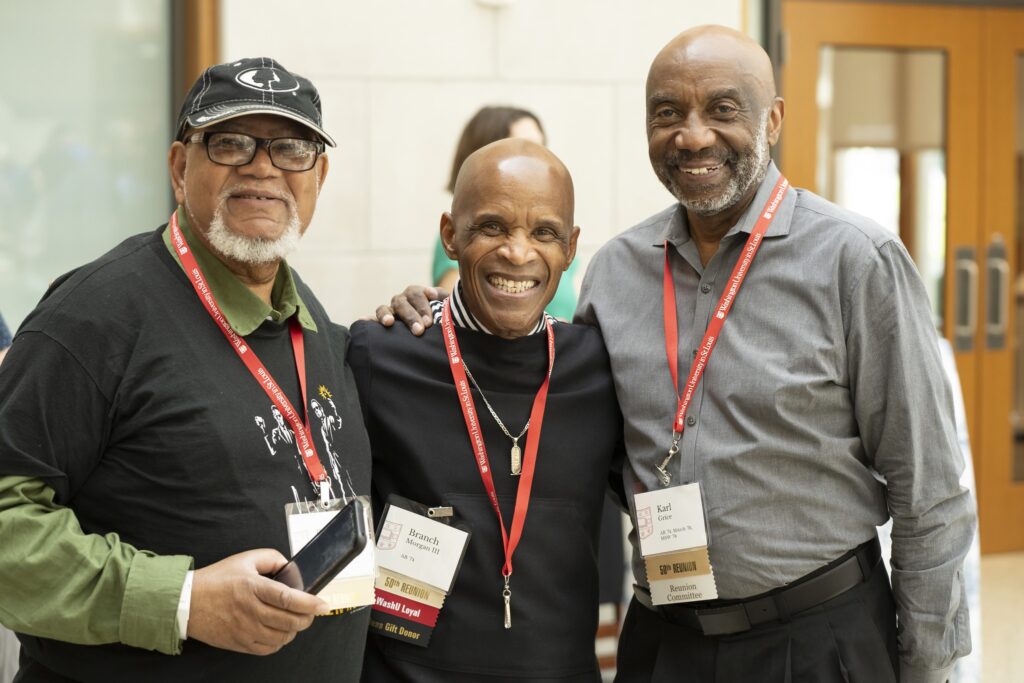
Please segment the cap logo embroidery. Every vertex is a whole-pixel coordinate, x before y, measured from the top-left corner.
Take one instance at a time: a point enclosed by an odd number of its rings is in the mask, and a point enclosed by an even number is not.
[[[293,92],[299,89],[299,84],[291,75],[272,68],[256,68],[240,72],[235,76],[235,80],[242,85],[258,91],[273,93]]]

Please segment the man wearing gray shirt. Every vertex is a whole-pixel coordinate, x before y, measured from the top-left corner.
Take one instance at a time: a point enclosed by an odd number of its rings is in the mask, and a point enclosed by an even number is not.
[[[647,80],[647,129],[652,167],[679,202],[613,239],[594,256],[583,283],[576,320],[599,327],[609,351],[630,459],[622,476],[633,523],[634,572],[638,585],[621,633],[617,681],[811,682],[846,681],[941,683],[971,646],[961,567],[976,527],[973,503],[958,481],[963,465],[955,431],[951,395],[940,360],[927,297],[914,265],[898,238],[871,221],[788,185],[767,154],[780,135],[785,103],[777,97],[770,59],[750,38],[724,27],[699,27],[676,36],[654,59]],[[429,312],[420,289],[394,301],[394,311],[413,328]],[[893,518],[892,590],[881,562],[875,527]],[[391,310],[384,306],[377,314],[387,325]]]
[[[804,190],[778,189],[780,173],[767,157],[780,132],[785,106],[776,95],[769,58],[755,42],[726,28],[703,27],[680,34],[654,60],[647,80],[647,127],[651,165],[680,202],[614,238],[593,258],[584,281],[576,319],[600,327],[608,347],[625,425],[629,462],[623,477],[636,530],[636,495],[665,488],[656,468],[663,465],[671,485],[699,482],[706,517],[708,552],[718,600],[656,606],[648,589],[648,570],[634,531],[634,572],[639,584],[620,640],[619,681],[668,680],[689,672],[698,681],[945,681],[954,660],[970,651],[970,636],[960,568],[976,527],[972,503],[957,481],[963,466],[954,427],[950,391],[944,378],[926,294],[911,258],[895,235]],[[661,323],[669,311],[662,295],[667,251],[676,300],[679,392],[699,354],[708,368],[692,393],[682,430],[672,431],[678,408]],[[736,281],[734,267],[747,252],[748,239],[762,213],[772,218],[709,357],[705,357],[705,330],[721,310],[719,302]],[[875,527],[893,517],[893,599],[877,554]],[[678,451],[665,462],[675,435]]]

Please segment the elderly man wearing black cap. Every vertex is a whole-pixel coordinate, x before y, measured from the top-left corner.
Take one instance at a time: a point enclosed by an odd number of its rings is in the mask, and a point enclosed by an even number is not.
[[[178,207],[165,227],[130,238],[100,258],[58,279],[20,329],[0,376],[0,622],[18,632],[23,647],[18,681],[292,680],[298,671],[337,681],[358,678],[368,618],[366,610],[321,617],[325,602],[266,578],[284,564],[288,546],[284,506],[290,501],[348,498],[369,491],[369,448],[350,372],[345,363],[348,331],[331,323],[312,293],[284,261],[311,220],[327,168],[324,146],[335,144],[322,128],[319,95],[311,83],[265,57],[208,68],[186,97],[167,161]],[[310,404],[330,398],[339,418],[333,441],[340,468],[316,447],[312,435],[322,427]],[[290,437],[268,452],[265,431],[276,410],[286,417]]]

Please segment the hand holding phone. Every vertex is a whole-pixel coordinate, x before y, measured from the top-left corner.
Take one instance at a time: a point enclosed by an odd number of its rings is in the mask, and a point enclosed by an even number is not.
[[[353,499],[334,516],[287,564],[274,574],[271,578],[291,587],[314,595],[318,593],[340,572],[364,550],[368,539],[363,504],[357,499]]]
[[[286,558],[275,549],[261,548],[236,554],[196,570],[193,579],[189,618],[187,622],[187,637],[215,647],[255,655],[272,654],[292,640],[296,634],[312,624],[315,615],[325,613],[327,605],[321,598],[293,590],[271,580],[266,575],[286,564]]]

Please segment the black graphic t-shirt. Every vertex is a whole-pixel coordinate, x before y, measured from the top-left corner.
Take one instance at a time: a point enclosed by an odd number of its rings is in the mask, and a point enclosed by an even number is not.
[[[156,553],[193,555],[197,569],[244,550],[269,546],[290,555],[283,506],[298,499],[315,500],[316,493],[300,461],[293,433],[203,308],[182,271],[166,249],[159,231],[130,238],[106,255],[58,280],[19,331],[33,347],[33,362],[5,370],[5,448],[0,453],[0,472],[40,477],[56,490],[56,503],[72,508],[86,533],[116,533],[127,543]],[[297,671],[308,671],[323,680],[349,681],[358,677],[368,615],[366,611],[321,618],[278,653],[267,658],[235,654],[189,640],[176,658],[122,645],[86,646],[22,636],[24,654],[63,676],[85,681],[291,680]],[[349,331],[330,322],[313,293],[296,277],[296,286],[319,331],[304,330],[309,421],[317,451],[337,497],[369,494],[369,447],[351,372],[345,363]],[[245,338],[297,409],[303,406],[287,323],[266,322]]]

